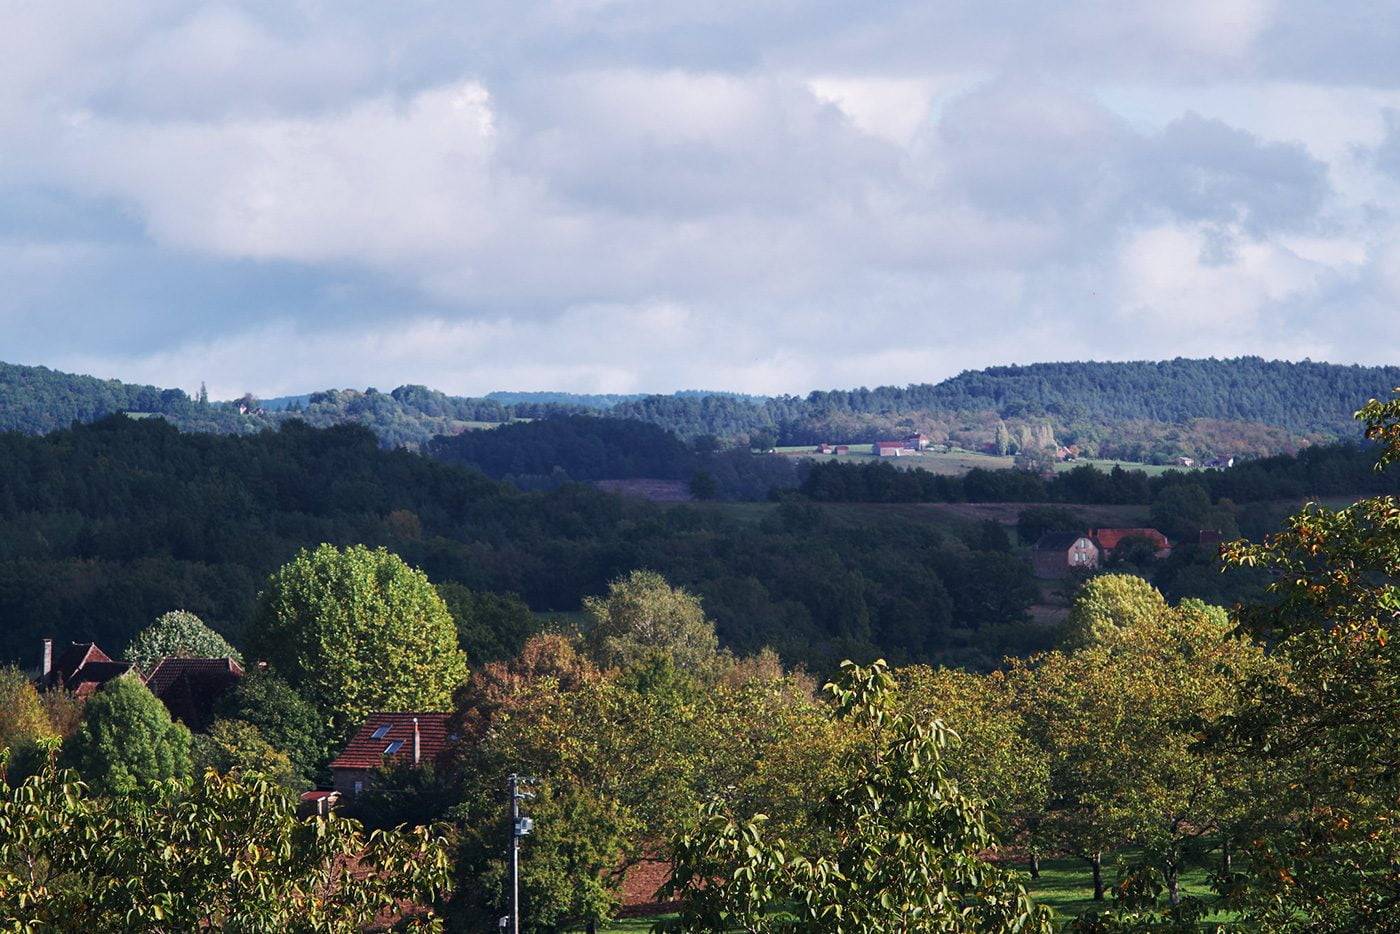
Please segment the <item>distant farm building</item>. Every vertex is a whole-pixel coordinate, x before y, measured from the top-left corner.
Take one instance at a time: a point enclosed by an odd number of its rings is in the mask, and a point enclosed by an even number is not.
[[[1090,536],[1104,554],[1112,553],[1126,538],[1144,539],[1150,541],[1154,547],[1154,556],[1158,558],[1169,557],[1171,550],[1170,543],[1165,535],[1156,529],[1148,528],[1103,528],[1090,530]]]
[[[909,434],[904,440],[904,445],[913,451],[925,451],[930,445],[930,437],[918,432]]]
[[[438,712],[382,712],[371,714],[336,759],[330,763],[333,787],[341,799],[350,801],[370,787],[375,773],[385,765],[435,763],[445,754],[452,738],[448,729],[449,714]]]
[[[872,447],[877,457],[896,457],[912,455],[918,450],[910,445],[908,441],[876,441]]]
[[[816,453],[831,455],[843,455],[849,453],[849,445],[842,444],[820,443],[816,449]]]
[[[1088,536],[1080,532],[1047,532],[1033,545],[1032,560],[1035,576],[1050,579],[1065,577],[1076,571],[1088,571],[1098,568],[1100,559],[1100,550]]]

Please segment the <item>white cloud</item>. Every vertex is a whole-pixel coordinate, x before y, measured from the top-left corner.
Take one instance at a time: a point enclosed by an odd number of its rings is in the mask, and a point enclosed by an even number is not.
[[[106,4],[25,6],[0,34],[0,229],[0,319],[11,324],[12,354],[134,379],[275,393],[335,384],[422,382],[474,393],[498,386],[622,391],[700,386],[766,391],[935,379],[967,367],[1029,359],[1253,352],[1369,359],[1392,350],[1366,335],[1400,296],[1393,250],[1400,197],[1399,69],[1392,54],[1339,18],[1284,0],[1193,0],[1169,5],[1078,3],[1000,6],[954,0],[864,5],[638,2],[360,6],[116,1]]]

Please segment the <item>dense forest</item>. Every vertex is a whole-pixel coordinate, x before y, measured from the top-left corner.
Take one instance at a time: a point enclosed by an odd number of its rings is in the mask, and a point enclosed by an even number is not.
[[[1178,458],[1263,457],[1351,436],[1350,415],[1369,398],[1382,396],[1400,383],[1400,367],[1360,367],[1308,362],[1292,363],[1249,358],[1117,363],[1048,363],[970,371],[936,384],[813,392],[805,396],[760,397],[699,390],[648,396],[500,392],[481,398],[454,397],[422,386],[403,386],[391,391],[339,389],[286,398],[266,407],[249,395],[236,402],[212,402],[178,390],[134,385],[0,363],[0,429],[38,434],[119,412],[156,413],[184,430],[250,433],[296,417],[320,428],[352,422],[372,429],[385,447],[423,447],[435,436],[456,434],[483,424],[589,412],[608,418],[640,420],[671,431],[686,441],[712,437],[727,446],[767,443],[866,442],[913,429],[966,449],[1014,453],[1049,437],[1059,445],[1075,445],[1084,455],[1167,464]]]
[[[445,461],[477,469],[495,479],[505,480],[522,489],[550,489],[569,482],[641,478],[683,481],[698,499],[766,500],[772,491],[796,488],[810,466],[808,462],[774,455],[752,454],[746,449],[722,449],[715,438],[699,438],[688,444],[661,426],[635,420],[584,415],[561,415],[503,425],[495,430],[436,437],[427,447],[427,453]]]
[[[294,421],[253,436],[183,434],[161,420],[116,417],[38,437],[0,435],[0,658],[29,663],[40,638],[91,639],[119,647],[156,615],[175,608],[190,609],[238,644],[260,583],[299,549],[321,543],[386,545],[441,584],[460,584],[474,593],[518,594],[536,611],[577,611],[584,596],[602,592],[611,578],[637,568],[651,568],[700,594],[726,645],[744,652],[771,645],[787,658],[825,668],[849,654],[989,664],[1005,652],[1032,651],[1050,636],[1027,617],[1037,594],[1024,561],[964,530],[911,521],[852,521],[828,508],[796,501],[763,508],[757,519],[706,506],[661,507],[569,484],[547,493],[523,493],[469,470],[408,452],[383,450],[369,431],[352,425],[319,430]]]

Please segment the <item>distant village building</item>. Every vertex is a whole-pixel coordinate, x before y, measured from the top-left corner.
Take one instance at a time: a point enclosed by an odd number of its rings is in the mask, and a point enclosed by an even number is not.
[[[1204,467],[1208,470],[1222,470],[1233,466],[1235,460],[1233,456],[1228,458],[1213,458],[1205,463]]]
[[[1193,468],[1196,466],[1196,462],[1193,458],[1185,456],[1181,456],[1176,459],[1179,466],[1187,468]]]
[[[909,441],[878,441],[872,446],[877,457],[897,457],[909,455],[916,453],[916,449],[910,446]]]
[[[166,706],[172,717],[185,723],[190,729],[198,731],[206,729],[215,719],[215,705],[244,676],[244,669],[232,658],[170,658],[161,659],[145,679],[146,685]]]
[[[906,447],[913,451],[922,451],[927,450],[930,445],[930,437],[921,433],[916,432],[909,435],[903,440]]]
[[[1081,532],[1047,532],[1033,545],[1032,560],[1034,572],[1037,577],[1048,579],[1061,578],[1077,571],[1088,571],[1099,567],[1100,550],[1088,536]]]
[[[71,692],[84,700],[109,681],[132,671],[132,663],[114,660],[92,642],[73,643],[55,656],[53,640],[45,638],[42,642],[41,660],[35,679],[36,687],[42,691],[61,688]]]
[[[351,801],[370,787],[376,771],[388,764],[412,764],[437,763],[448,749],[453,738],[449,733],[449,714],[438,712],[382,712],[371,714],[336,759],[330,763],[333,789],[344,800]]]
[[[1149,540],[1154,545],[1154,558],[1167,558],[1171,552],[1171,546],[1166,536],[1158,530],[1150,528],[1101,528],[1090,530],[1090,536],[1103,554],[1110,554],[1127,538],[1139,538]]]

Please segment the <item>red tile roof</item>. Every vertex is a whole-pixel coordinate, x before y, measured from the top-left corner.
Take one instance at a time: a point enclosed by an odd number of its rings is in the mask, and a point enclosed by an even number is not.
[[[1112,529],[1097,529],[1091,530],[1091,535],[1099,546],[1106,551],[1113,551],[1124,538],[1133,537],[1141,537],[1149,539],[1156,545],[1159,550],[1168,548],[1169,544],[1165,535],[1156,529],[1146,528],[1116,528]]]
[[[385,763],[386,758],[399,762],[413,762],[414,718],[418,720],[420,762],[436,761],[446,750],[455,737],[449,735],[448,728],[450,714],[438,712],[383,712],[371,714],[337,758],[329,764],[331,769],[376,769]],[[394,742],[402,742],[401,746],[391,755],[386,751]],[[373,735],[382,727],[388,728],[380,737]]]

